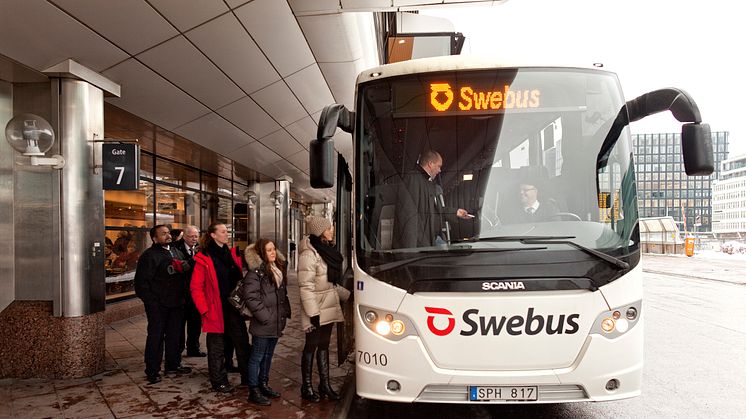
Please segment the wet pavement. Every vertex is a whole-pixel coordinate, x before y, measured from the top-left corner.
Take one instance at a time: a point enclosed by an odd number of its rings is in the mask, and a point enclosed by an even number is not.
[[[233,394],[227,395],[218,394],[212,390],[208,379],[206,358],[183,358],[182,364],[193,369],[192,373],[173,377],[164,377],[162,382],[152,385],[146,381],[143,356],[147,324],[144,314],[109,325],[106,330],[106,365],[104,373],[88,378],[72,380],[20,379],[0,379],[0,418],[20,417],[25,418],[122,418],[177,417],[216,418],[227,417],[276,418],[329,418],[339,403],[328,401],[310,403],[300,398],[300,355],[304,342],[304,334],[300,327],[300,304],[297,284],[294,275],[290,275],[290,298],[294,314],[276,348],[270,375],[270,387],[282,393],[281,399],[274,399],[270,407],[260,407],[247,402],[248,388],[237,388]],[[330,374],[333,387],[339,392],[353,369],[349,363],[336,367],[336,334],[332,334]],[[240,381],[240,374],[229,374],[230,381],[236,387]],[[204,351],[205,338],[203,333],[200,342]],[[314,384],[318,384],[318,377],[314,371]]]
[[[645,254],[642,260],[643,271],[650,273],[657,273],[680,277],[693,278],[738,284],[746,284],[746,275],[744,275],[744,267],[746,267],[746,255],[732,255],[711,251],[696,252],[691,258],[684,255],[669,255]]]

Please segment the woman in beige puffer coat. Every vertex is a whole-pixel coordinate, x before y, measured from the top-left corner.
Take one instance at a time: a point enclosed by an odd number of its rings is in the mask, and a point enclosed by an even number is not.
[[[331,244],[333,237],[333,229],[330,221],[324,217],[310,216],[306,218],[306,228],[309,235],[303,238],[299,244],[298,279],[301,303],[301,321],[306,339],[301,361],[302,377],[301,395],[304,399],[316,402],[325,397],[331,400],[339,400],[340,396],[331,388],[329,381],[329,346],[333,324],[344,320],[339,298],[335,285],[341,278],[342,255]],[[316,357],[320,381],[318,394],[314,393],[312,379],[314,352]]]

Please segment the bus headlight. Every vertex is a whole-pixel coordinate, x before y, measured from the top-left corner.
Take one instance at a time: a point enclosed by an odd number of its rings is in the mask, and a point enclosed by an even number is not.
[[[599,334],[611,339],[618,337],[625,333],[634,327],[640,319],[641,300],[630,304],[605,311],[599,314],[591,330],[590,334]]]
[[[389,322],[385,321],[380,321],[375,325],[375,329],[378,334],[384,336],[388,335],[391,331],[391,326]]]
[[[360,318],[359,322],[377,335],[386,339],[396,341],[400,340],[407,336],[416,335],[416,329],[410,319],[398,313],[370,307],[358,306],[358,311]]]

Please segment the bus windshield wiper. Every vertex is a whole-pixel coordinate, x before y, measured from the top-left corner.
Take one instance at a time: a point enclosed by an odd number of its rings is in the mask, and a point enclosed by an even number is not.
[[[377,274],[411,264],[425,259],[439,257],[448,257],[469,255],[473,253],[499,252],[533,250],[543,250],[547,247],[532,247],[530,248],[518,248],[494,249],[453,248],[447,250],[427,251],[423,251],[417,252],[418,256],[374,266],[368,268],[369,274]]]
[[[605,261],[621,269],[629,269],[629,263],[615,257],[591,248],[579,244],[571,240],[576,236],[497,236],[495,237],[476,238],[479,241],[517,241],[526,244],[552,244],[556,243],[569,245]]]

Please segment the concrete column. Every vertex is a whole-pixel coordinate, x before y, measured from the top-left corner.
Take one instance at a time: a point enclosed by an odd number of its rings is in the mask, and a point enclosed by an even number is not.
[[[60,153],[66,160],[60,176],[60,210],[61,276],[59,288],[55,290],[54,315],[66,317],[76,317],[104,311],[105,305],[105,274],[103,266],[104,232],[104,206],[102,184],[100,144],[96,142],[104,139],[103,102],[104,92],[119,97],[120,86],[72,60],[67,60],[43,71],[52,80],[53,90],[57,89],[58,93],[52,104],[53,113],[57,120],[59,148]]]

